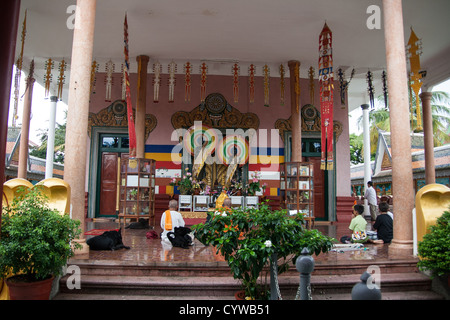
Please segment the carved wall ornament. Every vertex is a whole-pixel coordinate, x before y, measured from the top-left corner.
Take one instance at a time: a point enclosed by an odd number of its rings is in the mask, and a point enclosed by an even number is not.
[[[212,93],[207,96],[204,103],[202,103],[189,112],[183,111],[179,111],[173,114],[171,118],[172,125],[175,129],[184,128],[188,128],[194,125],[194,121],[202,121],[202,123],[212,127],[225,129],[228,128],[238,128],[247,129],[252,128],[256,130],[259,128],[259,119],[257,115],[253,113],[242,113],[237,109],[231,106],[221,94],[217,93]]]
[[[92,127],[117,127],[119,128],[128,127],[127,110],[126,102],[122,100],[115,100],[112,104],[96,113],[89,112],[88,123],[88,134],[90,138],[91,136]],[[148,138],[150,133],[154,130],[157,125],[157,118],[152,114],[146,114],[145,125],[145,142]],[[135,109],[133,109],[133,113],[135,114]]]
[[[321,120],[320,113],[312,104],[307,104],[302,107],[301,112],[301,126],[302,132],[314,132],[321,133]],[[291,117],[288,119],[278,119],[275,123],[275,129],[278,129],[281,138],[284,142],[285,137],[284,133],[292,130],[291,123]],[[340,136],[343,131],[343,126],[340,121],[334,120],[333,123],[333,131],[336,135],[336,143]]]

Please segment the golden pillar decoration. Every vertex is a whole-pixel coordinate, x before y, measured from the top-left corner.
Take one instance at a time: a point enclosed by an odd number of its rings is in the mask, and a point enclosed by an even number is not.
[[[417,37],[412,28],[411,29],[411,34],[407,45],[407,49],[410,66],[410,72],[409,77],[411,88],[415,95],[415,102],[417,126],[416,129],[418,131],[423,131],[422,122],[422,118],[420,104],[419,94],[422,84],[422,79],[425,74],[421,69],[420,62],[420,56],[422,53],[422,44],[421,40]],[[413,108],[411,105],[411,114]]]

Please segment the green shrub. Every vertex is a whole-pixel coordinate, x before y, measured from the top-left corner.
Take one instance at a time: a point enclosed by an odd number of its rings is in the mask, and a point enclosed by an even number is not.
[[[50,209],[47,204],[47,200],[41,191],[40,186],[36,186],[26,193],[24,189],[18,191],[22,195],[15,198],[10,206],[4,208],[3,212],[0,239],[0,277],[5,277],[11,274],[22,274],[26,281],[34,281],[44,279],[61,274],[62,268],[74,253],[71,241],[79,235],[81,231],[79,228],[80,222],[72,220],[68,215],[64,215],[55,210]],[[76,248],[81,247],[77,243]]]
[[[330,250],[333,244],[334,239],[323,235],[317,230],[309,230],[304,227],[304,221],[301,214],[292,217],[288,216],[285,210],[271,211],[266,204],[262,204],[258,209],[251,209],[243,210],[239,209],[227,210],[222,209],[221,214],[212,214],[212,219],[207,223],[194,226],[195,235],[202,243],[214,246],[224,257],[228,264],[235,279],[241,280],[246,296],[255,299],[266,299],[268,294],[266,283],[261,283],[261,273],[265,266],[269,266],[269,260],[275,253],[277,257],[278,272],[282,273],[288,269],[290,261],[295,265],[296,257],[300,255],[303,248],[307,247],[311,253],[317,254]]]
[[[421,259],[418,264],[419,268],[422,270],[429,270],[432,272],[432,276],[440,276],[450,274],[450,211],[445,211],[442,216],[438,218],[435,225],[430,227],[430,232],[423,237],[423,241],[420,242],[418,246],[418,252]]]

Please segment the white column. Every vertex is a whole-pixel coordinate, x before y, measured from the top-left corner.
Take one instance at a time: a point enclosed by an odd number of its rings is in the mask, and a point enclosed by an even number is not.
[[[52,178],[53,176],[54,151],[55,135],[56,116],[57,96],[50,96],[50,109],[49,126],[47,142],[46,164],[45,175],[45,179]]]
[[[364,157],[364,190],[368,189],[367,188],[367,182],[371,180],[372,170],[370,162],[371,160],[370,155],[371,151],[370,140],[369,112],[369,106],[370,105],[366,104],[361,105],[363,116],[363,135]],[[366,198],[364,201],[365,212],[365,216],[370,216],[370,212],[368,202]]]

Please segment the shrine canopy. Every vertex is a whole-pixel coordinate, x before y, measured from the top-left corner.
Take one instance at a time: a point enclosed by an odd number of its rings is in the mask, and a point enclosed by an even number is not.
[[[239,62],[242,71],[247,69],[246,65],[254,64],[261,67],[266,64],[276,71],[280,64],[292,60],[301,61],[300,76],[307,79],[309,66],[318,67],[318,38],[325,22],[333,32],[333,61],[335,70],[342,69],[348,79],[353,68],[356,73],[348,89],[349,112],[368,101],[366,75],[368,71],[372,71],[376,97],[382,94],[381,74],[386,68],[382,0],[318,0],[314,1],[272,0],[247,0],[243,1],[199,0],[188,2],[181,0],[160,1],[156,0],[110,0],[97,2],[95,33],[94,59],[103,65],[111,59],[119,69],[123,59],[123,24],[125,13],[128,17],[131,72],[137,72],[136,56],[145,55],[166,65],[173,60],[181,66],[188,61],[192,63],[208,62],[210,74],[230,75],[231,64]],[[21,22],[27,9],[27,34],[24,49],[23,71],[27,72],[30,61],[34,58],[36,65],[36,81],[42,84],[45,72],[45,61],[50,58],[56,61],[64,59],[70,64],[76,5],[74,0],[21,0]],[[439,83],[450,77],[450,64],[447,58],[450,54],[450,38],[447,33],[450,28],[450,0],[408,0],[403,2],[403,11],[405,46],[412,27],[422,43],[421,67],[428,72],[423,84],[425,88]],[[70,67],[67,70],[63,100],[67,101],[67,91]],[[20,52],[21,41],[19,31],[16,54]],[[279,72],[272,72],[271,77],[277,77]],[[57,86],[55,78],[51,86]],[[184,72],[180,67],[178,73]]]

